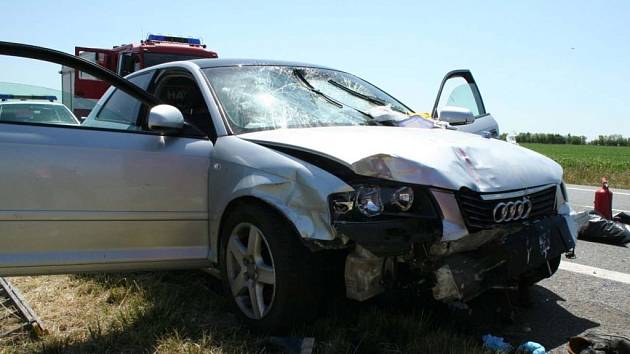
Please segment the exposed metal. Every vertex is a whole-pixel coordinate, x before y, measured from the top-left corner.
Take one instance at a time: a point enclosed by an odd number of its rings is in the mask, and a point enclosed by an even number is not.
[[[481,199],[486,200],[495,200],[502,199],[515,198],[532,194],[536,193],[555,186],[555,184],[549,184],[540,186],[536,187],[528,188],[510,192],[498,193],[482,194],[480,195]]]
[[[376,256],[366,249],[357,244],[351,253],[347,256],[345,264],[345,276],[346,296],[351,299],[362,301],[366,300],[384,292],[383,279],[384,258]]]

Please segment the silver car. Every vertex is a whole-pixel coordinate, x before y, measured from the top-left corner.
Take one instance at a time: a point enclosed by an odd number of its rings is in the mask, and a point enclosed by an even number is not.
[[[371,84],[349,73],[314,65],[271,61],[214,59],[167,63],[137,72],[124,79],[73,56],[39,47],[0,42],[0,54],[40,59],[76,68],[113,84],[81,126],[70,126],[0,121],[0,276],[78,272],[208,268],[221,277],[238,315],[252,326],[271,329],[314,317],[320,299],[332,296],[332,284],[342,285],[348,298],[363,301],[401,284],[430,287],[435,298],[446,302],[465,301],[494,286],[534,283],[556,272],[562,254],[573,250],[576,234],[562,180],[562,169],[556,162],[527,149],[495,139],[448,129],[450,125],[416,116],[407,106]],[[472,124],[469,106],[443,109],[454,120]],[[475,106],[475,113],[486,115],[484,107]]]

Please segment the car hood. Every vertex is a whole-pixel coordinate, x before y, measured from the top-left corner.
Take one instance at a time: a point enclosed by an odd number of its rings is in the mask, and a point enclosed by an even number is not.
[[[473,134],[441,129],[424,129],[375,126],[355,126],[353,127],[328,127],[272,130],[241,134],[240,138],[261,144],[301,150],[329,158],[348,167],[357,174],[397,181],[431,186],[455,190],[465,187],[480,192],[491,192],[511,190],[562,182],[562,168],[556,162],[531,150],[499,140],[484,138]]]

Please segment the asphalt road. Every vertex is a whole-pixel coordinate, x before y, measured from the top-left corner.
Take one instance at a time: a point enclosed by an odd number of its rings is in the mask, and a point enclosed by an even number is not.
[[[591,209],[593,208],[594,194],[598,188],[590,186],[570,185],[566,185],[569,196],[570,203],[576,211],[581,211]],[[611,188],[613,195],[613,213],[624,211],[630,214],[630,190]]]
[[[563,258],[560,269],[554,276],[541,282],[532,288],[531,299],[534,305],[530,308],[517,310],[516,322],[520,332],[519,337],[541,343],[553,353],[567,353],[565,346],[569,337],[592,331],[600,333],[621,335],[630,338],[630,251],[629,244],[625,246],[617,246],[583,241],[579,240],[576,249],[576,259]],[[572,207],[578,211],[592,209],[596,187],[568,185],[567,190]],[[613,214],[620,211],[630,212],[630,190],[613,189]]]

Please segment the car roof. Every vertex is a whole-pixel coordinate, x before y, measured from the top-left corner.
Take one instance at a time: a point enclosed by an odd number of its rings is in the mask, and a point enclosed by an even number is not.
[[[65,106],[61,103],[57,102],[42,101],[36,100],[15,100],[13,101],[0,101],[0,105],[17,104],[33,104],[46,105]]]
[[[233,59],[201,59],[189,60],[202,68],[222,67],[235,66],[286,66],[307,67],[327,69],[333,69],[320,65],[290,61],[259,59],[240,59],[237,58]]]

